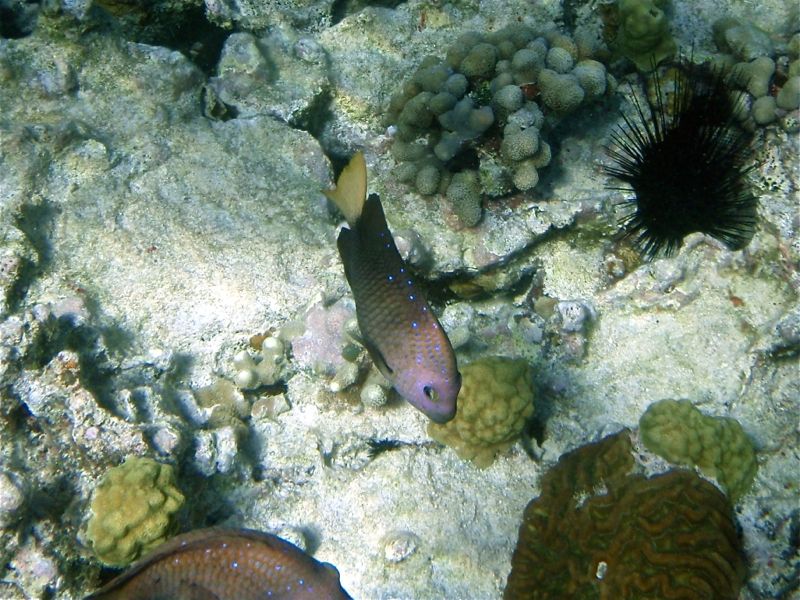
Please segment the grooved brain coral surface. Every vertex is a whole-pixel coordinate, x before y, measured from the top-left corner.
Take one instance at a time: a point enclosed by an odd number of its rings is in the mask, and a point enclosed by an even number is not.
[[[692,600],[736,599],[744,581],[746,568],[730,504],[725,496],[712,485],[689,471],[672,471],[650,479],[630,474],[633,463],[629,431],[624,431],[564,455],[542,479],[542,495],[527,505],[504,596],[508,600],[590,599],[639,600],[673,598]]]
[[[705,416],[687,400],[661,400],[650,405],[640,419],[640,436],[647,449],[675,464],[697,466],[708,475],[716,478],[734,501],[750,488],[757,470],[756,456],[752,443],[738,422],[732,418]]]
[[[184,497],[175,485],[175,477],[172,467],[147,458],[132,457],[120,465],[109,470],[100,485],[95,489],[91,504],[91,514],[87,527],[87,537],[98,559],[110,566],[125,566],[165,541],[170,528],[172,515],[183,505]]]
[[[534,411],[534,393],[532,381],[532,370],[529,364],[522,360],[498,357],[491,357],[478,360],[461,369],[462,385],[457,401],[457,413],[453,420],[443,425],[429,423],[428,432],[434,439],[453,448],[460,457],[471,461],[480,468],[490,466],[498,453],[510,447],[517,438]]]

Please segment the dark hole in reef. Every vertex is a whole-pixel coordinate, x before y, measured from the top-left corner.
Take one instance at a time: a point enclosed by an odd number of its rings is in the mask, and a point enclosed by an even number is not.
[[[383,453],[389,451],[402,447],[404,443],[398,440],[384,439],[370,439],[366,441],[369,448],[368,455],[369,453],[370,458],[374,458]]]
[[[294,127],[307,132],[315,138],[319,140],[322,136],[325,126],[333,119],[333,114],[330,107],[333,99],[332,95],[329,91],[325,91],[317,96],[309,107],[291,120],[290,124]]]
[[[35,27],[38,9],[35,4],[30,2],[9,6],[6,1],[0,0],[0,38],[17,39],[30,35]]]
[[[202,112],[207,118],[218,121],[227,121],[238,117],[239,112],[236,107],[222,101],[208,86],[204,86],[201,93],[201,104]]]
[[[207,75],[212,74],[219,60],[224,43],[230,32],[212,23],[207,19],[203,5],[190,6],[171,12],[147,1],[141,2],[127,3],[116,0],[96,0],[93,7],[95,20],[105,22],[110,28],[118,29],[120,34],[130,41],[165,47],[182,53]]]
[[[480,159],[475,149],[469,145],[465,145],[465,147],[449,161],[446,165],[447,170],[453,173],[457,173],[466,170],[477,170],[480,165]]]
[[[373,6],[387,8],[395,8],[406,0],[334,0],[331,9],[332,24],[336,24],[349,15],[355,13],[368,6]]]
[[[36,253],[36,259],[20,258],[20,266],[16,277],[7,296],[10,308],[13,312],[19,307],[26,294],[29,287],[33,282],[49,265],[52,255],[52,248],[50,240],[50,235],[58,210],[52,204],[45,202],[41,204],[29,204],[23,205],[15,219],[15,225],[25,236]]]
[[[204,5],[188,7],[184,12],[174,15],[173,19],[164,32],[163,37],[157,36],[152,42],[181,52],[191,60],[206,74],[210,74],[218,63],[223,46],[229,32],[222,28],[209,22],[205,14]]]

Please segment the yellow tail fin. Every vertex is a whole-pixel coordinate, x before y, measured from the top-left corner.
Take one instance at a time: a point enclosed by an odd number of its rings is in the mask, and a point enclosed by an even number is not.
[[[366,163],[362,152],[357,152],[340,174],[335,189],[322,191],[326,196],[335,203],[342,212],[351,228],[353,227],[361,214],[366,197],[367,183]]]

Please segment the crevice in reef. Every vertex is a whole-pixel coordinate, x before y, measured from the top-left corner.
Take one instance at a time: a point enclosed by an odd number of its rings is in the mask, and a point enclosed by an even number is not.
[[[147,1],[132,3],[119,2],[115,0],[96,0],[92,9],[92,17],[100,24],[106,24],[119,35],[130,41],[165,47],[182,53],[208,76],[212,74],[219,60],[224,43],[231,32],[207,20],[204,5],[188,6],[170,13],[167,5],[159,6]]]
[[[36,17],[38,13],[38,5],[30,2],[17,2],[4,0],[0,0],[0,38],[17,39],[27,37],[32,33],[36,25]]]

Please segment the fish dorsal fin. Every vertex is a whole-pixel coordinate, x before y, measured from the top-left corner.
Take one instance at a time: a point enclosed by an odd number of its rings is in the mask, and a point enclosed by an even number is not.
[[[338,178],[335,189],[322,191],[326,196],[335,203],[344,215],[349,225],[353,228],[361,214],[366,197],[367,183],[366,165],[363,153],[357,152],[343,170]]]

